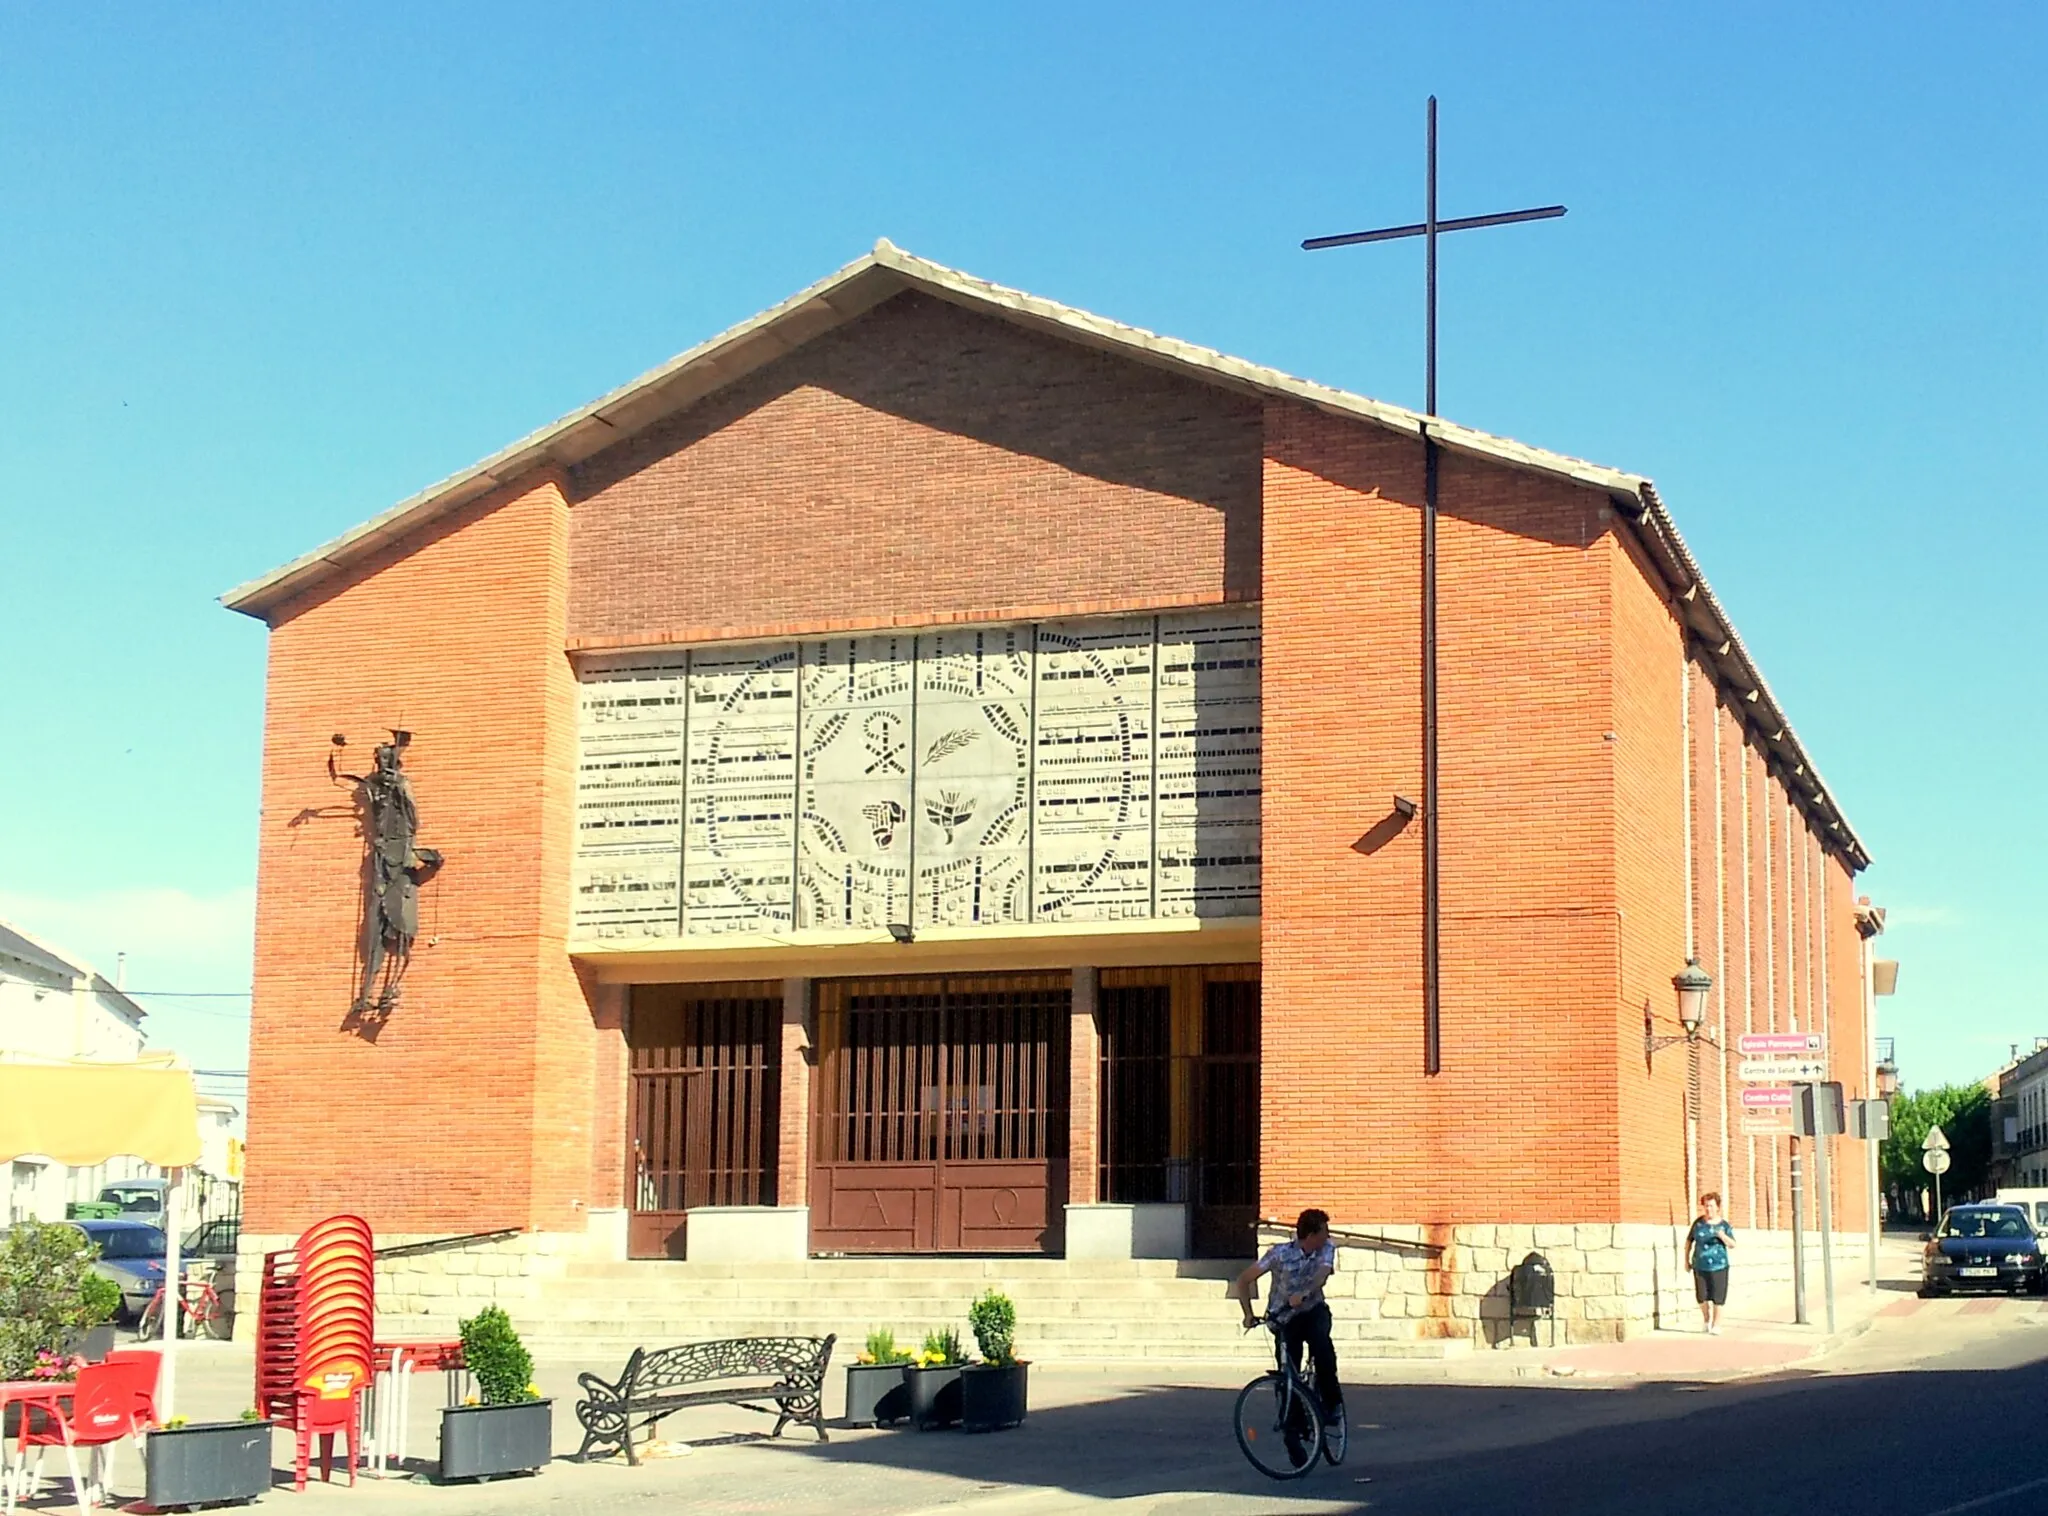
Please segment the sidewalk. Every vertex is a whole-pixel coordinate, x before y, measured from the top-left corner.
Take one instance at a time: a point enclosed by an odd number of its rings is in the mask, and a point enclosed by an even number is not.
[[[1790,1283],[1760,1286],[1753,1294],[1742,1289],[1738,1267],[1718,1336],[1706,1335],[1696,1310],[1689,1305],[1665,1328],[1619,1343],[1519,1352],[1518,1374],[1607,1379],[1727,1379],[1772,1372],[1812,1359],[1866,1332],[1887,1306],[1910,1297],[1919,1275],[1920,1244],[1904,1233],[1884,1236],[1879,1247],[1879,1289],[1870,1291],[1867,1273],[1858,1267],[1850,1277],[1837,1269],[1835,1331],[1829,1332],[1817,1247],[1809,1251],[1807,1287],[1808,1324],[1795,1325],[1795,1304]]]

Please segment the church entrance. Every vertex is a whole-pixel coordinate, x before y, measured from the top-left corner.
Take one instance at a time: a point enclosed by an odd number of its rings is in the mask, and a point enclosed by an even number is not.
[[[1120,1203],[1180,1203],[1188,1207],[1190,1249],[1196,1257],[1248,1258],[1255,1249],[1259,1178],[1260,1102],[1260,969],[1254,965],[1103,970],[1099,994],[1101,1163],[1097,1190],[1105,1201]]]
[[[628,1256],[645,1258],[684,1257],[685,1212],[699,1206],[776,1204],[776,1144],[783,992],[778,981],[711,985],[642,985],[633,988],[626,1031],[630,1058]]]
[[[1010,1252],[1057,1253],[1062,1245],[1067,1186],[1070,975],[1051,973],[820,981],[816,987],[816,1061],[811,1196],[811,1248],[816,1253]]]

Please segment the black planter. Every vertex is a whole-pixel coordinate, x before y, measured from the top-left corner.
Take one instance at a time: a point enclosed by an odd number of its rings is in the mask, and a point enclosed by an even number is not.
[[[109,1322],[73,1335],[66,1343],[66,1350],[93,1363],[103,1361],[115,1348],[117,1341],[115,1325]]]
[[[190,1425],[148,1432],[144,1444],[146,1504],[157,1509],[255,1500],[270,1489],[272,1425],[269,1421],[236,1421]]]
[[[845,1422],[857,1426],[880,1425],[905,1420],[910,1414],[910,1393],[905,1381],[906,1367],[903,1363],[890,1364],[848,1365],[847,1376]]]
[[[1027,1406],[1028,1363],[1019,1363],[1004,1366],[980,1365],[964,1368],[961,1379],[961,1426],[964,1431],[977,1432],[998,1430],[1016,1426],[1025,1419]]]
[[[909,1414],[913,1425],[920,1431],[940,1429],[957,1425],[961,1418],[961,1367],[908,1367],[903,1374],[909,1397]]]
[[[452,1406],[443,1409],[441,1432],[441,1476],[442,1480],[485,1478],[539,1470],[552,1459],[552,1400],[542,1400],[510,1405]]]

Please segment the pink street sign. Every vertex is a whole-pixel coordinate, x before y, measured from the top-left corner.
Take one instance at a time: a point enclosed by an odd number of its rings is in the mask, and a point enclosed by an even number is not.
[[[1740,1104],[1747,1109],[1790,1108],[1793,1102],[1793,1091],[1788,1087],[1751,1087],[1740,1091]]]
[[[1822,1054],[1825,1050],[1825,1035],[1818,1032],[1772,1033],[1742,1034],[1738,1040],[1738,1051],[1742,1056]]]

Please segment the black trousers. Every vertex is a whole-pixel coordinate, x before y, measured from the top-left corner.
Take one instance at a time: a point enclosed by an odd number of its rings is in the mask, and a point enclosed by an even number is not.
[[[1299,1364],[1301,1348],[1306,1345],[1314,1370],[1314,1376],[1323,1410],[1333,1410],[1343,1402],[1336,1357],[1331,1337],[1332,1317],[1329,1307],[1325,1303],[1299,1312],[1282,1324],[1282,1335],[1295,1362]]]

